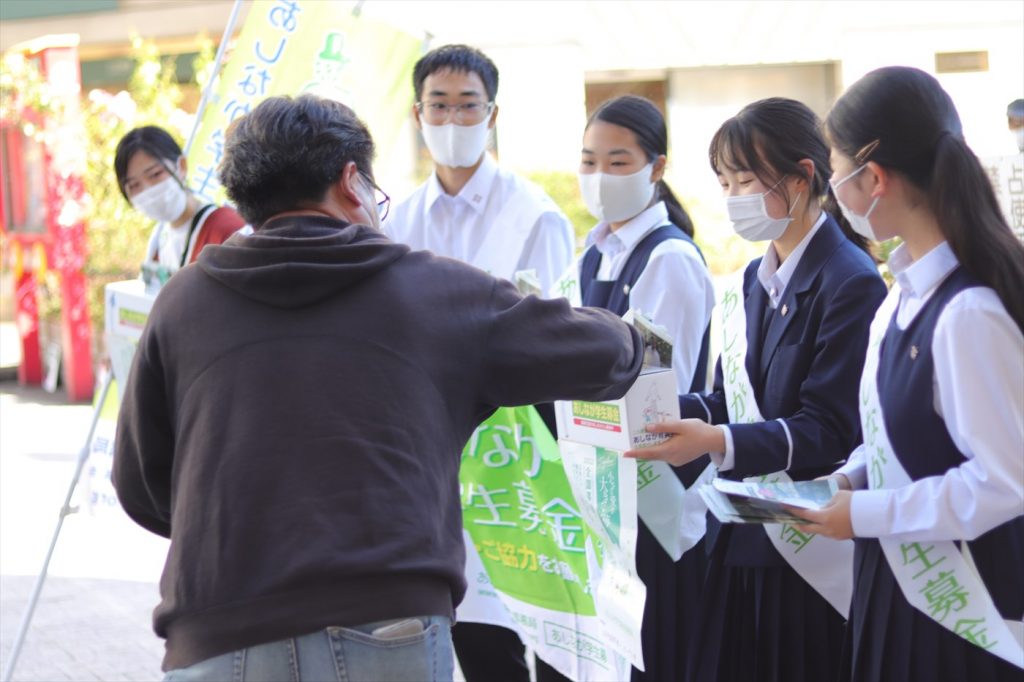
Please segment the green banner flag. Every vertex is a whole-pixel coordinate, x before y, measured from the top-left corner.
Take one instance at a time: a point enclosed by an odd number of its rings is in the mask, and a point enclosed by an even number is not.
[[[467,576],[469,591],[457,614],[458,620],[489,623],[513,628],[547,662],[574,680],[621,679],[628,677],[630,662],[640,666],[639,634],[645,588],[635,576],[636,506],[636,464],[611,451],[564,443],[562,453],[533,407],[501,408],[476,430],[464,450],[460,475],[465,534],[467,538]]]
[[[312,93],[339,101],[352,108],[370,129],[380,159],[388,159],[403,123],[408,119],[412,101],[411,74],[414,63],[421,53],[422,41],[387,24],[362,16],[355,16],[347,3],[306,0],[276,0],[251,4],[245,24],[201,120],[189,154],[189,187],[202,199],[213,202],[223,201],[224,193],[215,172],[223,154],[224,134],[231,122],[252,110],[261,101],[269,96]]]

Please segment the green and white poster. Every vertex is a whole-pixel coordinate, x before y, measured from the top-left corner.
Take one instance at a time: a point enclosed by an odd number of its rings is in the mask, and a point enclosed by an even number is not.
[[[422,52],[422,40],[369,17],[354,15],[351,4],[313,0],[276,0],[252,4],[243,27],[204,113],[188,156],[189,186],[203,200],[221,202],[225,195],[215,172],[223,154],[225,130],[236,119],[254,109],[265,97],[311,93],[338,101],[350,107],[368,127],[377,147],[377,160],[389,159],[403,124],[408,118],[413,96],[411,84],[412,68]]]
[[[460,479],[467,552],[469,592],[456,617],[462,621],[485,622],[513,628],[547,662],[574,680],[619,680],[628,678],[630,663],[642,667],[639,632],[646,589],[635,576],[636,510],[636,463],[612,451],[554,441],[533,407],[501,408],[477,429],[464,451]]]

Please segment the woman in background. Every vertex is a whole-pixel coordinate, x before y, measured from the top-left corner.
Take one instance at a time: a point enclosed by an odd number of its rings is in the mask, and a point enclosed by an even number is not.
[[[155,126],[144,126],[129,131],[119,142],[115,153],[114,166],[119,188],[126,199],[132,206],[157,223],[149,241],[144,262],[157,264],[171,274],[196,259],[205,245],[221,243],[245,225],[245,221],[231,208],[202,203],[186,186],[187,164],[181,148],[167,131]]]

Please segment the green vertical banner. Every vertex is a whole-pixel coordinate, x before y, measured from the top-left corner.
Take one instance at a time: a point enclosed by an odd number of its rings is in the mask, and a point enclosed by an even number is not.
[[[622,622],[636,620],[635,627],[614,625],[617,636],[609,637],[609,613],[618,615],[618,596],[608,599],[612,578],[626,579],[626,594],[633,598],[639,593],[639,602],[629,608],[642,616],[644,585],[635,579],[636,497],[636,463],[609,451],[573,448],[564,467],[562,454],[534,407],[501,408],[476,430],[463,452],[460,480],[467,553],[467,597],[456,613],[459,621],[480,622],[511,627],[545,661],[573,680],[615,680],[628,678],[630,664],[639,645],[639,618],[617,617]]]
[[[188,159],[190,188],[205,201],[220,202],[226,196],[215,172],[223,154],[224,134],[231,122],[255,108],[265,97],[311,93],[338,101],[352,108],[368,127],[375,142],[379,158],[388,159],[402,125],[408,118],[412,101],[411,72],[421,52],[422,41],[387,24],[352,13],[351,4],[318,0],[266,0],[252,3],[243,28],[201,119]]]

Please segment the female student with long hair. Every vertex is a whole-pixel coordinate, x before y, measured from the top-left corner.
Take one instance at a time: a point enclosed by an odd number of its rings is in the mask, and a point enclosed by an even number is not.
[[[667,127],[661,112],[647,99],[635,96],[623,96],[604,102],[591,116],[584,131],[579,178],[581,192],[589,211],[600,220],[588,235],[588,247],[580,262],[580,283],[583,305],[606,308],[621,315],[636,308],[669,332],[673,343],[672,366],[680,393],[705,389],[708,353],[707,331],[714,302],[713,284],[701,253],[693,241],[694,228],[688,215],[663,178],[667,161]],[[692,611],[686,607],[694,601],[703,581],[705,565],[699,530],[685,544],[697,546],[685,552],[677,563],[644,522],[640,523],[637,547],[637,571],[648,590],[641,634],[645,672],[633,670],[633,680],[679,679],[684,670]],[[706,460],[675,471],[681,489],[690,487],[706,465]],[[671,540],[678,543],[678,525]],[[681,544],[672,551],[681,552],[685,545]]]
[[[853,596],[843,677],[858,680],[1024,680],[1024,658],[1019,639],[1024,609],[1024,249],[1002,217],[989,178],[965,142],[957,109],[934,77],[913,68],[891,67],[874,71],[855,83],[836,103],[826,121],[826,133],[832,146],[834,192],[858,231],[874,240],[903,239],[888,261],[897,283],[875,318],[861,385],[861,414],[865,442],[836,474],[843,488],[823,511],[801,513],[814,531],[835,538],[857,537]]]
[[[739,480],[763,476],[807,481],[833,470],[860,440],[856,381],[860,377],[871,319],[886,290],[864,240],[840,223],[829,188],[829,156],[816,115],[804,105],[791,99],[773,98],[751,103],[720,127],[709,146],[710,163],[721,183],[734,230],[749,241],[770,241],[765,256],[750,262],[742,278],[722,296],[723,347],[712,392],[681,397],[682,420],[654,425],[651,430],[674,434],[666,443],[627,455],[661,459],[678,466],[709,452],[720,477]],[[707,581],[695,604],[699,628],[689,647],[692,654],[686,677],[693,680],[820,681],[834,678],[838,672],[853,546],[845,547],[846,591],[829,581],[830,570],[844,571],[843,546],[799,533],[784,525],[721,525],[709,517],[706,543],[709,549]]]

